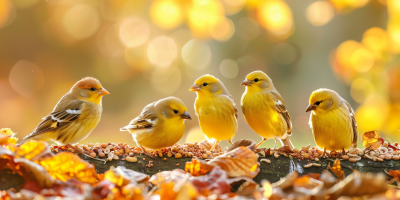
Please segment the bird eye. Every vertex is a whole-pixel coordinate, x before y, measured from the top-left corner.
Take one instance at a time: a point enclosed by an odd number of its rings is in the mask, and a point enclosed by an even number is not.
[[[314,103],[314,105],[318,105],[316,106],[321,105],[319,104],[323,101],[318,101]]]
[[[258,82],[260,80],[257,78],[253,80],[255,81],[253,82]]]
[[[208,85],[205,81],[203,84],[203,86],[207,86]]]
[[[93,87],[88,90],[92,91],[95,91],[96,89]]]
[[[177,114],[178,114],[178,110],[174,110],[174,113]]]

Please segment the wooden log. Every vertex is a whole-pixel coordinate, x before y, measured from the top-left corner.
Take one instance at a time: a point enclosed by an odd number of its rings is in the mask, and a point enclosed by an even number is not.
[[[186,162],[191,161],[191,158],[182,158],[176,159],[172,157],[154,158],[140,155],[136,156],[139,160],[136,162],[129,162],[122,160],[113,160],[106,163],[80,155],[81,158],[91,163],[95,166],[97,173],[104,173],[112,166],[124,166],[129,169],[150,175],[150,176],[162,171],[170,171],[174,169],[184,169]],[[269,159],[272,163],[260,162],[261,158],[259,158],[260,166],[260,172],[254,179],[257,183],[261,183],[261,180],[265,179],[273,183],[279,181],[279,180],[295,170],[297,170],[301,176],[310,173],[321,173],[325,168],[326,170],[329,162],[332,167],[333,160],[323,159],[320,160],[321,167],[317,167],[313,166],[309,168],[303,168],[307,164],[307,160],[291,159],[287,157],[281,156],[277,159],[272,156],[266,156],[265,158]],[[382,173],[386,170],[400,170],[400,161],[388,160],[390,161],[385,160],[382,162],[377,162],[367,159],[363,159],[354,163],[342,159],[341,165],[346,177],[355,170],[362,172]],[[12,188],[12,187],[17,189],[17,185],[22,183],[22,177],[16,174],[5,173],[4,170],[0,174],[0,189],[2,190]],[[147,167],[148,161],[153,161],[153,167]],[[9,174],[6,177],[5,174]]]

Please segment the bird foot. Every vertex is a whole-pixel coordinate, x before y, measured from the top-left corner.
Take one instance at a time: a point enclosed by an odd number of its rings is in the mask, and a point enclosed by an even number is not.
[[[140,152],[144,155],[148,156],[149,157],[154,158],[154,154],[146,151],[145,151]]]

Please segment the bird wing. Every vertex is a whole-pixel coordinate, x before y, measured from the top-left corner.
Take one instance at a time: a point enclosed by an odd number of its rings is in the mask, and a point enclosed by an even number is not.
[[[286,108],[285,103],[283,99],[277,91],[276,91],[270,90],[272,91],[269,91],[272,95],[275,102],[275,107],[276,109],[281,115],[285,120],[287,125],[287,134],[290,135],[291,135],[292,127],[291,119],[289,114]]]
[[[58,105],[54,111],[47,116],[42,119],[42,121],[32,133],[25,137],[23,143],[28,140],[36,136],[41,134],[59,129],[59,128],[69,124],[75,120],[78,119],[81,114],[82,109],[83,105],[84,102],[80,100],[75,100],[73,101],[72,101],[68,104],[62,104],[66,102],[61,101]],[[64,108],[62,109],[59,107],[63,106]]]
[[[235,103],[232,95],[228,94],[230,95],[227,95],[232,102],[233,103],[236,120],[238,117],[238,111]]]
[[[349,111],[352,123],[353,135],[353,139],[352,143],[354,148],[358,147],[357,146],[358,138],[358,129],[357,124],[355,118],[355,113],[351,106],[350,105],[347,101],[343,101],[345,102],[345,105]]]
[[[140,115],[134,119],[126,126],[120,129],[120,131],[128,131],[128,129],[148,129],[153,127],[154,123],[157,118],[154,112],[154,104],[156,103],[152,103],[145,107]]]

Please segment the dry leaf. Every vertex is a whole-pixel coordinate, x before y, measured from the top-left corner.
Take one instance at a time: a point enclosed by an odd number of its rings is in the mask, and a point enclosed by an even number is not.
[[[97,174],[93,165],[83,160],[78,156],[72,153],[66,152],[62,152],[54,156],[43,160],[39,162],[53,178],[63,181],[66,181],[72,178],[74,178],[82,182],[87,183],[97,183]]]
[[[18,138],[14,137],[15,133],[10,130],[12,129],[7,128],[3,128],[1,129],[0,130],[0,145],[15,145],[18,140]]]
[[[211,160],[209,164],[216,166],[218,166],[222,169],[226,171],[229,177],[236,177],[245,176],[250,178],[254,178],[258,173],[260,169],[258,165],[256,154],[249,149],[245,147],[239,147],[226,153]]]
[[[108,195],[112,193],[112,191],[115,187],[115,184],[114,184],[108,180],[104,180],[100,182],[99,182],[95,188],[93,189],[92,196],[93,199],[106,199]]]
[[[131,183],[137,184],[138,183],[147,183],[150,177],[148,175],[125,168],[124,166],[119,166],[116,168],[113,167],[105,173],[105,179],[108,180],[116,185],[121,187],[127,185]]]
[[[47,158],[53,156],[47,143],[43,141],[39,141],[31,140],[22,145],[18,148],[15,148],[15,151],[18,155],[18,157],[22,157],[32,161],[34,161]]]
[[[392,176],[393,177],[398,178],[399,181],[400,179],[400,170],[389,170],[388,175]]]
[[[324,181],[324,188],[328,189],[335,185],[337,181],[337,180],[331,173],[326,170],[323,170],[323,171],[320,176],[320,179],[323,183]]]
[[[18,163],[23,167],[29,172],[31,173],[36,180],[39,185],[43,188],[47,188],[52,186],[55,182],[55,181],[44,168],[40,165],[32,161],[22,158],[15,158],[13,162]],[[25,174],[24,178],[27,178]]]
[[[176,169],[172,171],[163,171],[158,173],[154,175],[150,178],[149,182],[157,186],[162,184],[163,183],[168,182],[172,182],[176,183],[179,182],[187,177],[187,175],[183,170],[179,169]]]
[[[312,178],[308,176],[303,176],[301,177],[296,179],[293,184],[294,188],[295,191],[300,192],[306,195],[315,195],[320,192],[323,186],[323,182]]]
[[[198,176],[203,175],[211,171],[214,167],[214,166],[207,163],[201,160],[196,159],[192,159],[192,161],[190,162],[186,162],[185,165],[185,172],[187,172],[191,174],[193,176]]]
[[[247,147],[248,148],[254,152],[255,152],[256,148],[256,143],[254,141],[246,139],[242,139],[242,140],[237,141],[230,146],[227,151],[228,151],[228,152],[233,150],[241,146]]]
[[[219,167],[215,167],[208,175],[193,178],[192,183],[201,195],[206,196],[206,197],[211,195],[214,194],[220,195],[225,194],[230,192],[231,188],[230,184],[228,183],[227,176],[226,172]]]
[[[350,196],[350,197],[376,194],[385,192],[388,188],[386,181],[386,177],[383,173],[377,174],[367,173],[363,173],[356,171],[351,174],[328,190],[327,193],[333,198],[337,198],[341,196]]]
[[[380,147],[382,144],[383,143],[380,139],[380,135],[378,131],[370,131],[365,133],[364,133],[362,137],[363,145],[366,148],[372,148],[374,150]]]
[[[287,175],[283,178],[281,179],[277,182],[272,184],[271,186],[274,188],[280,188],[281,190],[285,190],[287,188],[291,187],[294,183],[294,182],[298,177],[299,175],[297,171],[295,171]]]
[[[307,176],[314,179],[319,180],[320,180],[320,174],[318,173],[310,173],[302,176]]]
[[[213,140],[212,141],[206,140],[204,140],[199,143],[200,148],[202,148],[208,150],[208,151],[211,150],[211,149],[215,143],[217,141]],[[214,150],[214,152],[218,153],[219,152],[223,152],[221,146],[218,144]]]
[[[330,168],[331,170],[335,175],[338,179],[343,180],[345,177],[344,171],[342,170],[341,169],[340,160],[336,160],[331,168]],[[329,169],[329,166],[328,167]]]

